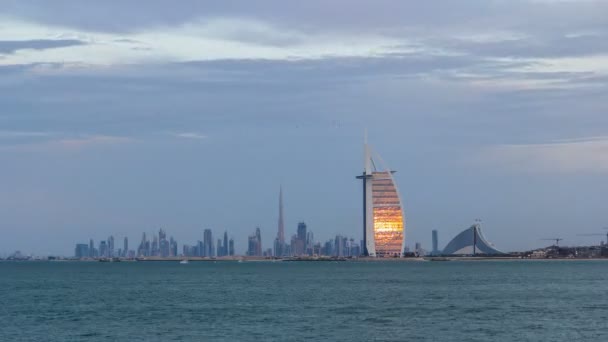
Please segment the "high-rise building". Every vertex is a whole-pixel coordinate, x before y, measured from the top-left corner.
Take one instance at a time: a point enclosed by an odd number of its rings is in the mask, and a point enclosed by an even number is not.
[[[108,250],[107,241],[100,241],[99,248],[99,257],[108,257],[109,255]]]
[[[203,256],[206,257],[212,257],[214,253],[213,244],[213,238],[211,229],[206,229],[204,230],[203,243]]]
[[[89,245],[85,244],[77,244],[75,248],[75,257],[78,258],[84,258],[89,257]]]
[[[89,257],[96,257],[95,252],[94,242],[93,239],[90,239],[89,244]]]
[[[424,253],[420,242],[415,242],[415,248],[414,250],[417,255],[423,255]]]
[[[222,256],[226,256],[229,255],[228,236],[227,231],[224,232],[223,241],[223,245]]]
[[[262,256],[262,249],[261,232],[259,227],[256,227],[256,229],[255,233],[248,238],[248,246],[247,255],[252,256]]]
[[[279,209],[278,226],[278,230],[274,245],[274,256],[280,257],[285,255],[285,242],[284,227],[283,196],[282,187],[281,185],[279,195]]]
[[[313,255],[321,255],[323,254],[322,247],[321,243],[319,242],[318,242],[314,244],[313,249]]]
[[[315,254],[314,251],[314,236],[313,232],[309,231],[307,233],[306,239],[306,243],[305,254],[311,256]]]
[[[200,241],[197,241],[196,251],[196,255],[200,257],[204,256],[204,246],[203,242],[199,240]]]
[[[299,256],[306,254],[307,231],[307,227],[305,223],[303,222],[299,222],[297,227],[297,231],[296,238],[294,242],[296,245],[291,247],[294,249],[294,255]]]
[[[354,239],[350,239],[350,243],[349,252],[348,256],[355,257],[361,255],[360,245],[356,244],[354,241]]]
[[[170,243],[167,239],[166,236],[166,232],[161,228],[159,231],[158,237],[159,245],[159,255],[162,257],[168,257],[170,253]]]
[[[258,253],[255,255],[262,255],[262,246],[261,231],[259,227],[256,227],[256,231],[255,235],[257,239],[258,243],[256,252]]]
[[[280,242],[277,236],[274,240],[273,243],[273,256],[275,257],[279,257],[283,255],[284,251],[283,245]]]
[[[149,252],[148,249],[149,243],[147,239],[146,234],[147,233],[143,232],[141,241],[137,251],[137,255],[141,257],[145,256],[149,256]]]
[[[223,252],[222,239],[218,239],[217,241],[216,250],[216,255],[217,257],[221,257],[223,256]]]
[[[169,248],[169,256],[173,257],[178,256],[178,244],[176,240],[175,241],[173,237],[170,237]]]
[[[160,255],[159,244],[159,240],[157,235],[154,235],[153,238],[151,249],[151,256],[158,256]]]
[[[298,246],[298,241],[297,234],[293,234],[295,235],[292,235],[289,246],[290,246],[290,256],[297,256],[299,251]]]
[[[116,256],[114,254],[115,248],[114,241],[114,237],[112,236],[111,235],[108,239],[107,246],[108,244],[108,251],[107,255],[108,257],[112,257]]]
[[[123,253],[122,257],[127,257],[128,255],[128,238],[126,237],[124,237],[123,246]]]
[[[432,230],[432,255],[436,255],[440,254],[438,247],[438,231],[436,230]]]
[[[229,240],[229,244],[228,255],[233,256],[235,255],[234,241],[232,238]]]
[[[377,170],[375,160],[372,160],[371,151],[366,139],[364,146],[364,173],[356,178],[363,180],[363,254],[367,256],[379,257],[402,256],[405,242],[405,228],[403,210],[398,191],[393,176],[394,170]]]
[[[347,243],[348,239],[345,237],[341,235],[337,235],[334,240],[334,256],[341,257],[347,256]]]
[[[331,256],[334,255],[334,240],[329,240],[324,244],[322,253],[320,253],[327,256]]]

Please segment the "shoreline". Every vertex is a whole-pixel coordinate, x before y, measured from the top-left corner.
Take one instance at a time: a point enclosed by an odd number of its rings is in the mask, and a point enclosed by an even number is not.
[[[367,262],[371,263],[394,262],[455,262],[462,261],[466,262],[493,261],[596,261],[608,261],[607,257],[599,258],[524,258],[512,256],[498,257],[483,256],[477,257],[470,256],[422,257],[390,258],[371,258],[367,257],[351,258],[327,257],[304,257],[282,258],[274,258],[243,256],[211,258],[203,257],[150,257],[130,259],[126,258],[115,258],[111,259],[103,258],[87,258],[83,259],[63,258],[35,259],[0,259],[0,262],[16,262],[21,261],[44,262],[106,262],[110,263],[119,262],[181,262],[185,260],[189,262]]]

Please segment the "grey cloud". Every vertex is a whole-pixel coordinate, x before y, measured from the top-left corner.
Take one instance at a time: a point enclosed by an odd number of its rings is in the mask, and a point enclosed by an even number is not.
[[[603,31],[585,35],[570,36],[562,34],[556,35],[552,35],[548,34],[504,41],[479,43],[462,41],[463,40],[446,40],[435,43],[444,47],[478,56],[499,57],[532,58],[575,57],[602,54],[608,54],[608,31]]]
[[[141,1],[132,0],[107,0],[102,2],[93,0],[57,0],[50,3],[44,0],[21,1],[10,0],[4,4],[5,12],[11,15],[45,23],[78,27],[87,30],[118,31],[131,31],[153,26],[176,25],[199,18],[222,17],[235,17],[254,18],[279,24],[286,27],[294,27],[312,30],[337,29],[354,30],[400,30],[404,28],[416,28],[433,32],[440,30],[457,28],[482,29],[492,28],[543,31],[597,27],[605,27],[607,21],[608,3],[600,1],[542,3],[526,0],[494,1],[480,0],[458,1],[442,0],[418,1],[382,0],[372,2],[364,0],[337,0],[331,1],[315,0],[295,2],[287,2],[280,0],[241,1],[235,0],[215,0],[207,1],[185,0],[178,3],[168,0],[146,0],[144,11]]]
[[[162,131],[182,132],[223,130],[227,127],[247,127],[251,125],[290,125],[321,122],[329,118],[351,124],[365,120],[366,113],[384,113],[377,116],[378,122],[408,119],[421,122],[408,125],[412,136],[419,134],[414,128],[429,122],[435,123],[446,138],[458,133],[450,128],[461,127],[463,132],[484,123],[515,136],[525,130],[525,136],[541,136],[536,131],[551,115],[559,115],[568,125],[557,125],[548,132],[559,137],[575,127],[581,130],[592,130],[608,123],[598,115],[597,94],[594,89],[499,90],[471,88],[457,73],[476,72],[479,78],[489,80],[505,78],[524,80],[546,79],[560,81],[601,84],[602,80],[586,73],[515,73],[505,70],[521,63],[494,62],[470,56],[400,57],[388,58],[352,58],[293,62],[261,61],[223,61],[182,63],[124,68],[96,73],[90,71],[40,75],[28,73],[26,68],[7,68],[14,78],[23,73],[23,82],[5,87],[0,94],[0,101],[6,111],[0,115],[0,125],[15,130],[47,129],[110,135],[144,135]],[[498,136],[489,129],[487,137],[479,131],[476,136],[493,142]],[[584,101],[589,112],[579,113],[582,107],[579,100]],[[587,127],[588,122],[598,123]]]
[[[10,41],[0,41],[0,53],[12,53],[18,50],[25,49],[33,49],[40,50],[72,46],[87,44],[84,41],[69,39],[61,40],[35,39],[37,40]]]

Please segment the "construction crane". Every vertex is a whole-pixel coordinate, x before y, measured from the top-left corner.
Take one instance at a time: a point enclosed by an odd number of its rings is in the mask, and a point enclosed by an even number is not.
[[[555,241],[555,246],[558,247],[559,247],[559,242],[563,240],[562,238],[548,238],[544,239],[540,239],[543,240]]]

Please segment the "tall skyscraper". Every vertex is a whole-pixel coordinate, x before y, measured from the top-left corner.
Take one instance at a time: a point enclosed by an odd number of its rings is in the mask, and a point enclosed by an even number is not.
[[[299,222],[297,228],[297,236],[299,240],[306,241],[307,231],[307,227],[305,223],[306,222]]]
[[[137,255],[141,257],[142,256],[148,256],[146,245],[147,241],[146,234],[147,233],[143,232],[141,241],[137,251]]]
[[[158,236],[156,235],[153,236],[153,237],[151,249],[151,256],[158,256],[160,255],[159,244]]]
[[[93,239],[90,239],[89,244],[89,257],[96,257],[95,252],[94,242]]]
[[[432,255],[437,255],[439,254],[438,245],[438,231],[436,230],[432,230]]]
[[[196,250],[196,255],[200,257],[204,256],[204,246],[203,242],[199,240],[197,243]]]
[[[225,256],[229,255],[229,245],[227,231],[224,232],[223,243],[223,248],[222,255]]]
[[[305,254],[311,256],[315,254],[314,251],[314,235],[312,231],[308,231],[307,234],[306,239],[306,243]]]
[[[108,251],[107,256],[110,257],[114,257],[115,248],[114,241],[114,237],[112,236],[111,235],[108,239]]]
[[[170,237],[169,248],[170,248],[169,252],[169,256],[173,257],[178,256],[178,244],[176,240],[175,241],[173,237]]]
[[[285,255],[285,246],[284,223],[283,200],[282,186],[280,186],[279,199],[279,209],[278,226],[278,230],[274,245],[274,256],[279,257]]]
[[[232,238],[229,240],[229,244],[228,255],[233,256],[235,255],[234,241]]]
[[[335,238],[334,243],[334,255],[338,257],[341,257],[345,256],[346,249],[346,245],[348,240],[347,238],[341,235],[337,235]]]
[[[377,257],[394,256],[402,256],[405,240],[405,228],[403,211],[397,187],[393,178],[394,171],[390,170],[379,171],[376,167],[375,160],[372,160],[371,151],[366,138],[364,145],[364,171],[357,179],[362,179],[363,187],[363,255]]]
[[[223,256],[223,252],[222,239],[218,239],[217,241],[216,250],[216,256],[219,257]]]
[[[126,237],[124,237],[123,246],[123,257],[127,257],[128,255],[128,238]]]
[[[109,254],[108,251],[107,241],[100,241],[99,246],[99,256],[102,257],[108,257]]]
[[[262,256],[262,251],[261,232],[259,227],[256,227],[256,230],[254,234],[249,236],[248,239],[248,246],[247,255],[252,256]]]
[[[211,229],[206,229],[204,230],[203,243],[203,256],[206,257],[212,257],[214,253],[213,244],[213,238]]]
[[[159,241],[159,255],[162,257],[168,257],[170,253],[170,246],[169,242],[166,237],[166,232],[161,228],[158,235]]]
[[[299,222],[297,227],[297,231],[295,243],[295,244],[296,245],[291,247],[295,249],[295,255],[300,256],[306,254],[306,249],[307,227],[305,223],[303,222]]]
[[[261,256],[262,254],[262,244],[261,235],[261,231],[259,227],[257,227],[256,230],[255,236],[256,236],[258,243],[256,252],[257,254],[255,255]]]
[[[75,248],[75,257],[78,258],[84,258],[89,257],[89,245],[85,244],[77,244]]]

